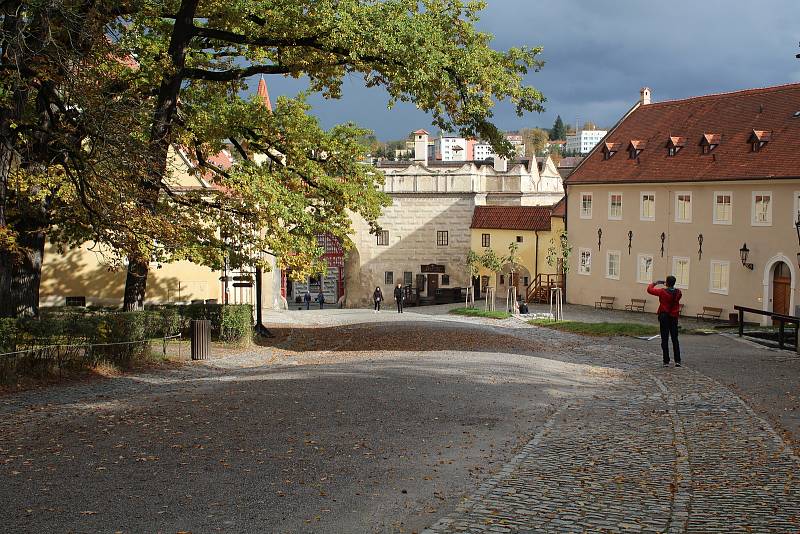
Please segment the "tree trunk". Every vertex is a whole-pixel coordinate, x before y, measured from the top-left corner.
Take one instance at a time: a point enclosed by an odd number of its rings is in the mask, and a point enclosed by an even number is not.
[[[150,134],[150,155],[158,164],[149,178],[143,185],[144,191],[142,200],[143,208],[154,212],[166,170],[173,124],[185,66],[186,50],[193,35],[194,26],[193,21],[200,0],[183,0],[176,16],[168,51],[175,69],[169,71],[162,81],[159,91]],[[127,274],[123,308],[127,311],[143,307],[149,267],[149,259],[138,256],[129,256],[129,266]]]
[[[143,309],[149,268],[149,262],[142,260],[133,259],[129,261],[126,278],[126,282],[123,307],[124,311],[131,311]]]

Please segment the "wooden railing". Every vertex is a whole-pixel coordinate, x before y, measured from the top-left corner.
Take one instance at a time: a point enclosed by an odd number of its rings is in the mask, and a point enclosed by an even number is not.
[[[559,273],[551,274],[543,273],[539,273],[530,284],[526,287],[526,302],[543,302],[545,303],[549,301],[550,290],[557,287],[564,288],[564,275]]]
[[[778,342],[781,349],[785,348],[785,324],[788,323],[794,324],[796,329],[795,342],[795,350],[800,355],[800,317],[790,316],[742,306],[735,305],[734,308],[738,313],[738,334],[741,338],[744,333],[744,313],[749,313],[767,316],[778,322],[779,328]]]

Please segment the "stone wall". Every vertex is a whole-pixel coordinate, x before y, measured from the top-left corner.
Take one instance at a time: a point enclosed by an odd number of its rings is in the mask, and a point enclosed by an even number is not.
[[[412,285],[416,287],[416,276],[421,273],[421,265],[434,263],[445,265],[445,274],[449,276],[449,285],[443,285],[439,274],[439,287],[464,287],[468,285],[465,269],[465,259],[470,246],[470,227],[475,204],[475,194],[400,194],[394,193],[392,206],[385,209],[379,221],[383,229],[389,232],[389,245],[377,245],[377,237],[369,232],[369,226],[360,218],[354,217],[354,248],[349,251],[345,264],[346,290],[346,303],[348,307],[370,306],[375,287],[381,287],[390,304],[393,285],[403,281],[404,272],[412,272]],[[448,246],[437,245],[437,231],[448,231]],[[385,272],[393,272],[393,284],[386,284]]]

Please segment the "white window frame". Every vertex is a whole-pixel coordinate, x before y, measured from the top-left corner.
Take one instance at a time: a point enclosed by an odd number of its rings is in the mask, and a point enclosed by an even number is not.
[[[641,284],[645,284],[649,285],[652,281],[653,274],[653,270],[651,267],[650,276],[650,280],[643,280],[640,276],[641,273],[640,268],[641,262],[643,258],[651,258],[651,264],[654,268],[655,260],[655,255],[647,253],[638,253],[636,259],[636,278],[637,282]]]
[[[768,226],[772,226],[773,216],[774,195],[773,195],[772,191],[753,191],[751,197],[751,226],[760,226],[764,227]],[[755,202],[756,196],[766,196],[768,195],[770,199],[767,214],[768,220],[765,222],[760,222],[756,221],[756,206]]]
[[[656,195],[654,191],[641,191],[639,195],[640,203],[640,221],[655,221],[656,215]],[[644,196],[653,196],[653,211],[650,217],[645,216],[644,211]]]
[[[729,294],[730,280],[730,262],[726,260],[711,260],[709,270],[709,292],[717,294],[727,295]],[[727,267],[728,280],[724,288],[720,288],[718,289],[714,288],[714,265],[725,266]]]
[[[618,280],[620,279],[621,265],[621,252],[616,250],[607,250],[606,255],[606,272],[605,277],[609,279]],[[612,255],[615,255],[617,259],[616,263],[617,269],[617,274],[613,276],[610,272],[610,259]]]
[[[712,220],[713,224],[720,225],[732,225],[733,213],[733,195],[732,191],[714,191],[712,199]],[[730,197],[730,207],[729,218],[727,221],[721,220],[717,218],[717,197],[721,195]]]
[[[681,289],[688,289],[689,285],[689,280],[691,273],[691,261],[689,257],[673,256],[672,261],[672,270],[673,276],[676,276],[676,282],[675,286]],[[677,264],[681,261],[685,261],[687,264],[687,268],[686,279],[684,283],[681,283],[676,274],[677,272]]]
[[[623,216],[623,209],[622,205],[623,195],[621,192],[608,192],[608,220],[622,220]],[[619,196],[620,201],[619,206],[619,215],[612,215],[612,196]]]
[[[581,192],[579,198],[579,215],[581,219],[592,219],[593,211],[593,193],[589,192]],[[585,195],[589,197],[589,208],[588,213],[584,213],[584,199]]]
[[[578,262],[578,266],[577,270],[578,274],[585,275],[591,275],[592,259],[592,248],[580,248],[577,256]],[[582,268],[582,258],[584,253],[588,253],[588,269],[584,270]]]
[[[674,222],[679,223],[691,223],[693,214],[693,193],[690,191],[675,191],[675,198],[674,203],[675,209],[674,218]],[[684,219],[679,218],[679,196],[689,195],[689,203],[688,218]]]

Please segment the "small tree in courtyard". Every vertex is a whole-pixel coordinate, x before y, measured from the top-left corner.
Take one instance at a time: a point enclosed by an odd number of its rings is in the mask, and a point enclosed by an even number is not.
[[[466,259],[466,268],[468,276],[468,282],[467,293],[465,305],[467,307],[474,307],[475,296],[474,295],[474,285],[472,282],[473,278],[479,274],[479,270],[481,263],[481,259],[479,255],[471,249],[467,254]]]
[[[497,275],[502,269],[502,259],[491,249],[487,249],[480,258],[480,262],[483,267],[492,272],[492,282],[487,289],[486,302],[486,308],[489,310],[494,310],[495,284]]]

